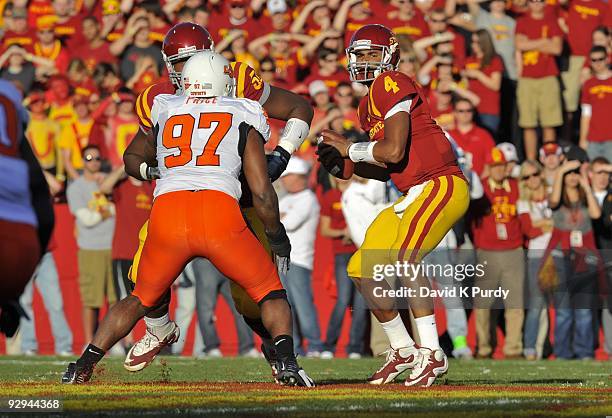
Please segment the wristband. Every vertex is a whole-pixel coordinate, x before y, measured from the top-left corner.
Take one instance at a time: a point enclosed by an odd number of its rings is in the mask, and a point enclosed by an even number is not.
[[[290,118],[287,122],[279,139],[279,145],[290,154],[291,154],[300,147],[308,135],[310,130],[309,124],[302,120],[297,118]]]
[[[377,142],[375,140],[370,142],[360,142],[350,145],[348,149],[348,153],[350,160],[356,163],[360,162],[373,163],[378,163],[375,159],[373,155],[373,149]]]

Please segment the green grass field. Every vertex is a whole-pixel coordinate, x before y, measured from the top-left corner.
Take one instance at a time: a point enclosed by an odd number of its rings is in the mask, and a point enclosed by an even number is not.
[[[71,413],[75,416],[92,416],[94,411],[101,411],[102,415],[125,416],[152,416],[197,415],[220,416],[286,415],[307,417],[358,416],[454,416],[477,417],[510,416],[612,416],[612,362],[556,361],[537,362],[481,360],[451,362],[448,376],[429,389],[405,388],[402,381],[381,387],[371,386],[364,383],[369,374],[381,365],[381,359],[349,360],[345,359],[329,360],[301,359],[301,364],[320,386],[314,389],[286,388],[271,383],[270,370],[263,360],[234,358],[207,360],[171,357],[164,357],[140,373],[132,374],[125,371],[117,358],[105,359],[88,385],[66,386],[58,383],[68,360],[55,357],[0,357],[0,397],[34,397],[63,399],[65,413]]]

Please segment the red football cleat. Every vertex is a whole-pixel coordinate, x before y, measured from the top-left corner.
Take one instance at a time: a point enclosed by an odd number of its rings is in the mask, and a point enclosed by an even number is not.
[[[399,375],[405,371],[414,367],[416,361],[419,355],[419,352],[415,346],[402,348],[396,350],[391,348],[387,352],[387,358],[385,364],[368,379],[368,383],[376,385],[380,385],[388,383],[394,380]]]

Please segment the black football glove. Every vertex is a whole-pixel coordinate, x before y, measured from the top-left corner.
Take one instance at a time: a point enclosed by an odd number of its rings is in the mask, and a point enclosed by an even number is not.
[[[291,156],[283,147],[277,146],[271,154],[266,155],[267,163],[267,168],[269,179],[273,182],[278,179],[285,170],[288,164],[289,160]]]
[[[318,160],[325,169],[332,175],[336,177],[341,178],[342,174],[344,170],[345,161],[340,154],[340,152],[334,147],[330,145],[323,143],[318,144],[316,153],[318,156]]]
[[[161,173],[159,168],[158,167],[154,167],[148,166],[146,170],[147,178],[149,180],[161,179]]]
[[[279,274],[286,274],[289,269],[290,260],[291,244],[284,227],[281,223],[279,230],[277,232],[273,233],[266,231],[266,235],[272,252],[273,252]]]

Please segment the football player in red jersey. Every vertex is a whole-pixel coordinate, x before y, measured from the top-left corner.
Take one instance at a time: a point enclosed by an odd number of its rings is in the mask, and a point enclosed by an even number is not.
[[[369,86],[369,94],[362,99],[359,108],[360,125],[370,135],[370,142],[352,143],[338,133],[328,130],[322,132],[323,141],[318,150],[320,161],[331,173],[344,178],[351,177],[353,170],[358,176],[383,180],[391,179],[403,194],[392,206],[382,211],[368,228],[363,245],[352,257],[347,268],[349,276],[354,279],[389,338],[391,346],[386,363],[368,380],[372,384],[388,383],[405,370],[412,370],[404,383],[408,386],[429,386],[449,368],[447,358],[440,348],[431,298],[418,297],[420,289],[430,285],[424,277],[413,277],[404,284],[414,290],[418,296],[410,299],[410,307],[414,315],[421,340],[421,347],[415,345],[399,316],[395,299],[380,297],[381,291],[390,286],[373,271],[389,264],[394,266],[418,262],[440,242],[453,225],[466,212],[469,200],[467,183],[459,167],[450,143],[432,117],[423,91],[419,85],[405,74],[396,71],[399,63],[399,46],[393,33],[383,25],[365,25],[355,32],[346,51],[348,57],[351,80]],[[401,270],[394,274],[401,277]]]
[[[207,30],[194,23],[179,23],[170,29],[163,42],[162,53],[168,69],[170,79],[161,81],[145,89],[136,100],[136,109],[140,122],[140,130],[123,154],[127,174],[139,179],[148,180],[155,177],[155,148],[151,112],[154,97],[159,94],[173,94],[180,89],[181,71],[185,62],[197,52],[213,49],[213,42]],[[277,147],[267,158],[268,173],[272,181],[276,180],[285,169],[291,154],[299,147],[308,134],[313,111],[307,101],[298,95],[263,82],[251,67],[244,63],[235,62],[231,64],[236,86],[235,97],[244,97],[261,103],[269,117],[287,121]],[[123,366],[130,371],[139,371],[149,365],[164,347],[177,341],[179,337],[178,327],[168,317],[169,291],[157,309],[147,314],[145,321],[147,325],[147,332],[128,353]],[[232,282],[231,286],[236,308],[243,316],[246,322],[263,340],[262,350],[275,375],[274,354],[270,335],[262,323],[259,307],[246,293],[243,289]],[[243,194],[239,205],[257,237],[269,251],[263,225],[257,217],[252,204],[250,192],[243,179]],[[131,281],[136,282],[139,259],[146,240],[148,223],[145,223],[139,234],[140,246],[135,256],[130,273]]]

